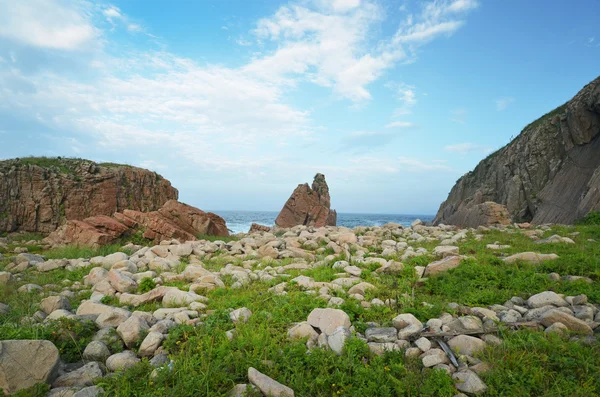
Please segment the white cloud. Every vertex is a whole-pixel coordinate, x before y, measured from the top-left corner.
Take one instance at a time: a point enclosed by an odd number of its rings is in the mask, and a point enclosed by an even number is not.
[[[141,25],[133,23],[129,23],[127,26],[127,30],[131,32],[139,32],[143,31],[143,27]]]
[[[496,100],[496,108],[499,112],[504,110],[511,104],[515,101],[515,98],[511,97],[503,97]]]
[[[401,128],[403,129],[415,127],[413,126],[415,125],[411,122],[399,121],[394,121],[396,122],[387,123],[389,124],[385,125],[385,128]]]
[[[451,121],[461,124],[465,124],[468,114],[468,110],[465,108],[458,108],[451,111]]]
[[[460,143],[458,144],[449,145],[444,147],[444,150],[455,153],[462,154],[462,155],[474,152],[485,154],[491,153],[492,149],[488,146],[471,143]]]
[[[4,37],[30,46],[44,48],[70,51],[84,49],[94,44],[99,35],[99,31],[90,23],[87,10],[80,8],[69,8],[54,0],[32,0],[24,1],[0,0],[0,37]]]
[[[426,162],[418,159],[407,157],[399,157],[397,160],[398,167],[409,171],[436,171],[453,172],[453,169],[445,165],[439,163],[439,161],[434,161]]]
[[[103,10],[103,14],[109,19],[119,19],[123,18],[123,16],[120,11],[120,9],[114,6],[110,6]]]

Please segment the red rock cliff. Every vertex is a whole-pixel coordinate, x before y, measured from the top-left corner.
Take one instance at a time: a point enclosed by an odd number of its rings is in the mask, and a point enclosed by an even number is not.
[[[158,210],[169,200],[178,198],[178,191],[171,186],[170,182],[154,172],[131,166],[111,164],[97,164],[89,160],[49,158],[25,158],[0,161],[0,231],[26,231],[46,233],[52,232],[67,220],[81,220],[92,216],[103,215],[111,216],[126,209],[146,212]]]

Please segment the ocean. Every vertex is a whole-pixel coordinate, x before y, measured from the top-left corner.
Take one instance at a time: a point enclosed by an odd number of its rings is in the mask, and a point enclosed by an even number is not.
[[[419,219],[425,222],[433,221],[434,215],[416,215],[394,214],[370,214],[348,213],[337,213],[337,226],[343,226],[351,228],[358,226],[381,226],[387,223],[391,222],[400,224],[404,226],[409,226],[414,220]],[[221,216],[226,220],[227,226],[233,233],[248,232],[252,223],[256,223],[272,227],[279,212],[273,211],[210,211]]]

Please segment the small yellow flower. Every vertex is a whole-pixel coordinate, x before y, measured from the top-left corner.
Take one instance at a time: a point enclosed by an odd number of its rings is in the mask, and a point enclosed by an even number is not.
[[[385,365],[384,370],[389,371],[390,371],[390,369],[387,365],[386,367]]]

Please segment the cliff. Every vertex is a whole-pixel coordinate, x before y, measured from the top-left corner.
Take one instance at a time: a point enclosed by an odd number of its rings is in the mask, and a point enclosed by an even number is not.
[[[329,226],[336,226],[337,216],[336,210],[330,210],[330,198],[329,189],[323,174],[318,173],[315,177],[311,188],[307,183],[298,185],[290,197],[285,204],[275,221],[276,226],[285,228],[289,228],[298,225],[302,225],[318,227]]]
[[[547,223],[570,223],[594,210],[600,210],[600,77],[586,86],[571,100],[527,126],[513,141],[478,164],[476,168],[459,179],[440,208],[434,222],[448,224],[463,225],[471,210],[482,203],[492,201],[506,206],[513,220],[518,222]]]
[[[169,200],[178,198],[178,191],[171,186],[170,182],[154,172],[135,167],[110,163],[98,164],[88,160],[57,158],[31,158],[25,158],[0,161],[0,232],[25,231],[48,233],[53,231],[67,220],[81,220],[91,216],[104,215],[111,216],[126,209],[146,212],[158,210]]]

